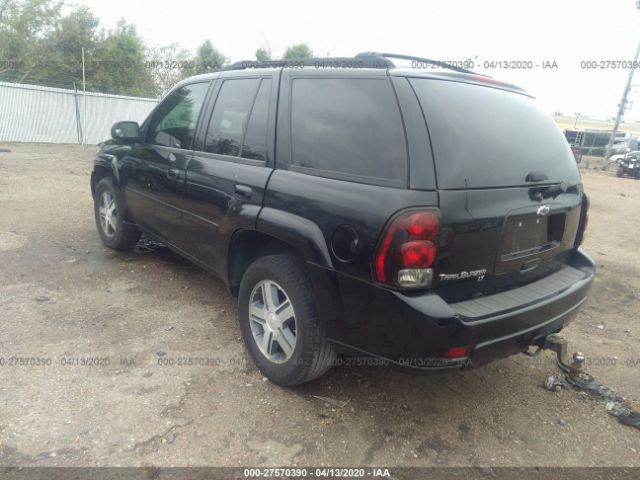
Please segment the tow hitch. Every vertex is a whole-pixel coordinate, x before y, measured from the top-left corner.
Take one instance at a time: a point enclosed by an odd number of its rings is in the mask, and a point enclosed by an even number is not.
[[[585,357],[582,352],[574,352],[571,363],[568,362],[568,342],[563,338],[556,334],[554,334],[543,338],[537,345],[538,348],[533,352],[526,351],[525,354],[532,357],[536,356],[543,350],[551,350],[556,353],[558,366],[572,378],[577,380],[581,375]]]
[[[540,340],[537,344],[537,349],[532,352],[528,350],[523,353],[534,358],[543,350],[553,350],[556,354],[558,367],[565,373],[564,380],[561,374],[550,375],[545,382],[545,388],[552,391],[557,391],[569,384],[577,390],[586,392],[598,400],[604,403],[608,413],[618,418],[619,422],[640,429],[640,412],[632,410],[625,398],[617,394],[612,388],[598,382],[590,375],[583,371],[585,356],[580,352],[575,352],[570,362],[568,355],[568,341],[556,334],[552,334]]]

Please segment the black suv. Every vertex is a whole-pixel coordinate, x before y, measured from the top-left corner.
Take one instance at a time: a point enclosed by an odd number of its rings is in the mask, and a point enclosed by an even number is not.
[[[238,299],[240,328],[248,351],[264,376],[281,385],[297,385],[322,375],[340,356],[421,369],[459,368],[524,351],[562,328],[574,317],[585,300],[595,272],[594,262],[580,247],[586,225],[588,204],[575,161],[564,137],[550,118],[523,89],[435,61],[418,59],[441,69],[420,70],[396,68],[390,59],[400,55],[366,53],[352,58],[317,59],[269,64],[239,63],[219,72],[190,78],[179,83],[159,104],[142,125],[123,121],[113,126],[111,139],[100,147],[91,178],[97,228],[104,244],[117,250],[134,247],[142,231],[223,280]]]

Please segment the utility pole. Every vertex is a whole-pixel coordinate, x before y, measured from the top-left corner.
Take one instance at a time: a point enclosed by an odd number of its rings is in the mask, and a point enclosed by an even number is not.
[[[640,43],[639,41],[635,54],[633,64],[629,70],[629,74],[627,80],[620,103],[619,104],[618,109],[612,133],[608,143],[604,159],[606,165],[611,155],[612,148],[615,141],[615,137],[622,117],[627,106],[627,98],[635,70],[635,66],[637,63],[640,53]],[[636,7],[640,12],[640,1],[636,1]]]

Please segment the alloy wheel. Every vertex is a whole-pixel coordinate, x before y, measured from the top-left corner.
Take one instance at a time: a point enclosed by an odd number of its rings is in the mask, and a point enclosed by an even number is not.
[[[249,313],[251,330],[253,338],[261,353],[273,363],[283,363],[290,359],[296,346],[297,334],[295,313],[292,303],[283,288],[272,280],[262,280],[254,287],[250,297]]]
[[[111,238],[116,234],[117,226],[117,213],[115,200],[112,194],[109,190],[104,190],[100,197],[99,209],[100,225],[103,232],[107,237]]]

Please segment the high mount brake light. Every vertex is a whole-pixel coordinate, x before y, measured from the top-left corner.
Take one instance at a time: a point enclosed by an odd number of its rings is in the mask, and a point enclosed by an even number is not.
[[[507,88],[519,88],[515,86],[515,85],[495,79],[491,77],[480,75],[469,75],[469,78],[480,83],[491,84]]]
[[[434,213],[427,211],[409,211],[396,217],[386,229],[376,252],[374,265],[375,279],[379,282],[406,288],[424,288],[430,286],[433,276],[433,267],[437,254],[437,237],[439,233],[440,225],[439,219]]]

